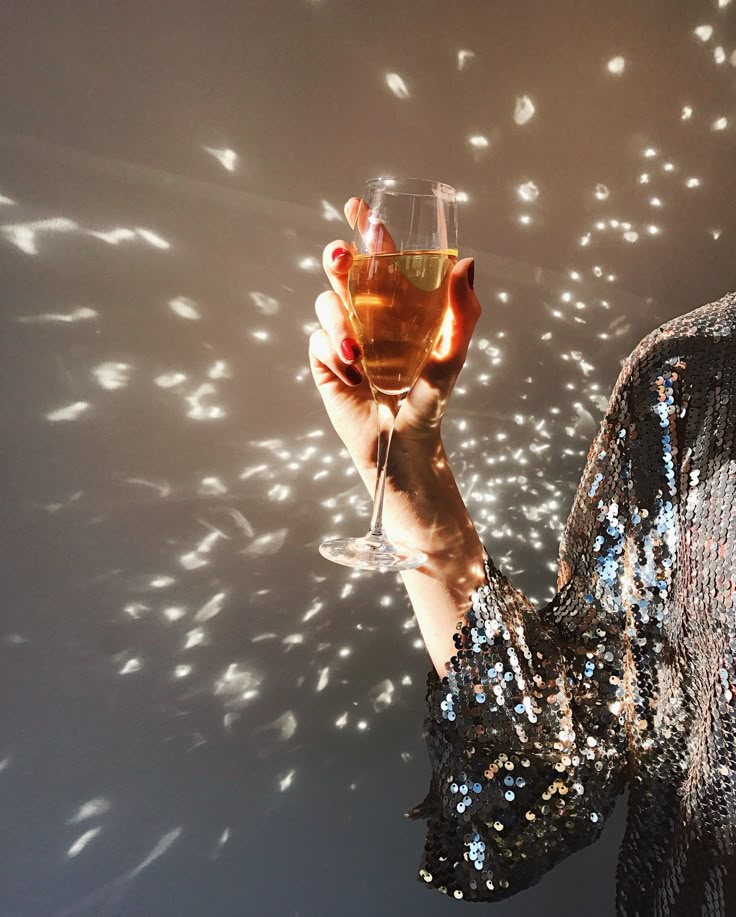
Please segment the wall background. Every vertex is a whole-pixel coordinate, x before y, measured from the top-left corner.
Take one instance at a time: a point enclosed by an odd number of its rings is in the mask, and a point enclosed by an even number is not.
[[[3,505],[0,647],[0,914],[10,917],[199,917],[451,914],[459,906],[416,882],[425,825],[402,817],[427,792],[429,768],[421,732],[428,661],[399,578],[355,574],[321,559],[316,545],[328,533],[362,534],[370,505],[327,422],[306,365],[314,299],[327,286],[320,255],[327,242],[351,238],[341,207],[368,176],[400,172],[448,181],[466,196],[460,210],[461,257],[476,257],[476,287],[485,309],[444,428],[457,477],[489,552],[515,583],[541,604],[554,590],[558,540],[591,442],[624,356],[656,325],[735,288],[736,5],[725,0],[490,2],[287,0],[276,2],[5,2],[0,11],[0,229]],[[615,856],[625,817],[621,805],[599,843],[571,858],[535,888],[494,907],[497,916],[613,914]]]

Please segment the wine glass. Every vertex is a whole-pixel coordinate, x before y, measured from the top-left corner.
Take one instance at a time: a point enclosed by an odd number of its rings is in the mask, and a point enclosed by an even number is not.
[[[450,276],[458,258],[456,197],[454,188],[444,183],[411,177],[380,177],[366,180],[357,214],[353,244],[353,261],[348,278],[348,311],[364,355],[362,363],[377,408],[378,430],[377,471],[373,512],[369,532],[363,537],[331,539],[320,544],[320,554],[334,562],[361,569],[382,571],[413,569],[427,562],[427,555],[412,546],[387,538],[382,519],[387,462],[396,416],[437,345],[448,308]]]

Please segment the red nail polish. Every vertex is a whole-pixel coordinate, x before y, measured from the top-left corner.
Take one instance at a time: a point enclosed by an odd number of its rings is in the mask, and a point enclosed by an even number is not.
[[[350,254],[349,250],[348,250],[343,247],[338,247],[333,251],[332,256],[333,262],[336,262],[341,256]]]
[[[341,343],[341,349],[343,356],[346,360],[353,361],[359,359],[361,354],[359,346],[355,340],[347,336]]]
[[[356,368],[352,366],[348,366],[345,370],[345,374],[350,380],[352,382],[357,385],[362,381],[362,375]]]

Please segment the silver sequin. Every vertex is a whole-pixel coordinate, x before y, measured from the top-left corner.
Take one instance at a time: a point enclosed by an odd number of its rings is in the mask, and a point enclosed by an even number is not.
[[[428,674],[425,730],[433,778],[427,798],[406,815],[429,820],[419,881],[455,898],[496,902],[534,884],[561,860],[597,839],[627,783],[630,787],[628,820],[617,872],[618,917],[725,917],[736,913],[736,760],[734,711],[736,620],[736,294],[673,319],[647,335],[625,361],[588,458],[560,544],[557,596],[539,610],[506,579],[486,553],[486,581],[475,590],[455,635],[456,652],[441,680],[433,667]],[[452,794],[457,783],[474,790],[464,803]],[[524,768],[522,780],[510,776]]]

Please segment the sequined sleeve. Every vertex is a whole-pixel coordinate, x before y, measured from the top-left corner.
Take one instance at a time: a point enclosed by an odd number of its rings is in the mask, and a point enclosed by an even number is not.
[[[430,793],[406,815],[429,820],[418,880],[452,897],[488,901],[502,899],[534,884],[561,860],[597,839],[627,781],[633,731],[647,726],[635,685],[628,684],[632,655],[640,653],[629,616],[655,614],[667,595],[667,539],[672,537],[680,379],[677,363],[661,355],[655,332],[645,338],[625,361],[587,459],[560,545],[557,595],[539,610],[506,578],[486,552],[485,580],[472,595],[472,605],[457,625],[456,650],[441,680],[432,666],[427,681],[425,733],[432,770]],[[632,605],[634,582],[640,588],[640,606]]]

